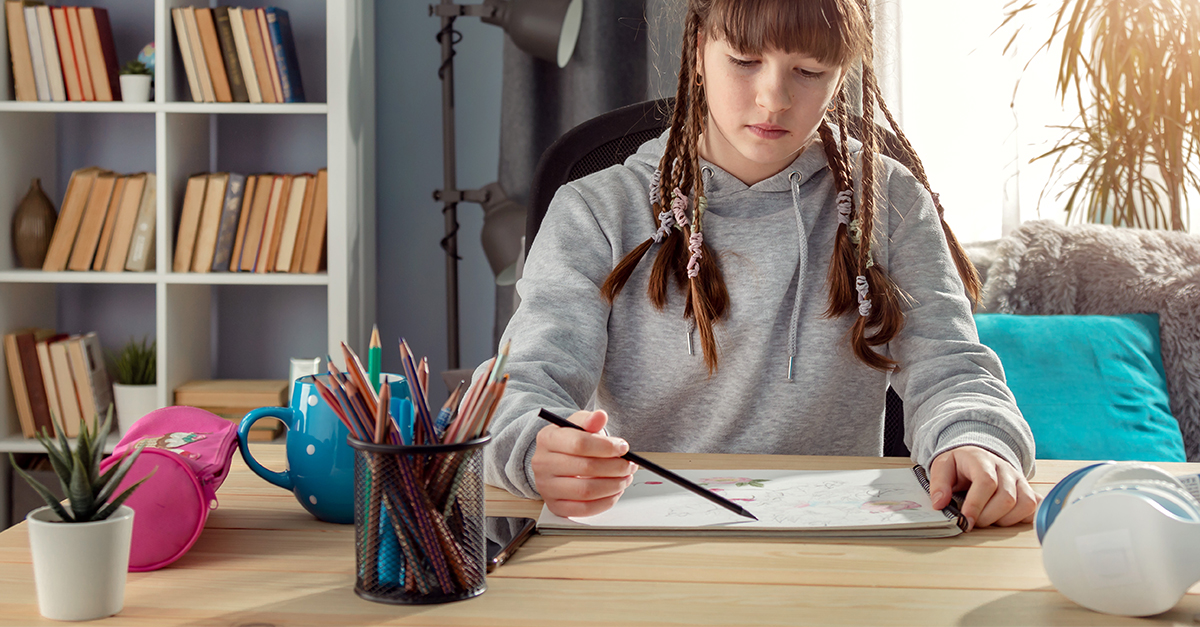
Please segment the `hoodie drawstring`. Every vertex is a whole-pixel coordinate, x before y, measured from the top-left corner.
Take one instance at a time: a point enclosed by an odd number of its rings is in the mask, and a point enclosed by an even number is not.
[[[794,361],[797,353],[797,333],[801,303],[801,283],[806,273],[808,261],[807,254],[807,242],[808,236],[803,221],[799,200],[800,173],[794,170],[789,176],[791,187],[793,204],[798,231],[799,257],[799,267],[796,282],[796,289],[790,323],[788,352],[789,358],[787,380],[793,380]]]

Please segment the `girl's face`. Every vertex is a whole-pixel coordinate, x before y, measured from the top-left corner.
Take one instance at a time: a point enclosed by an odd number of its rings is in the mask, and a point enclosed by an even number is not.
[[[839,66],[824,64],[803,54],[768,50],[756,55],[739,53],[722,39],[701,39],[699,45],[701,63],[697,70],[703,78],[709,114],[700,143],[700,155],[750,185],[770,177],[787,167],[815,134],[829,104],[839,88],[844,73]]]

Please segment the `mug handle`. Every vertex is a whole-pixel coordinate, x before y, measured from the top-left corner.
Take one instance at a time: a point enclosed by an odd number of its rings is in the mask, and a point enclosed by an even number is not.
[[[295,487],[289,472],[277,472],[267,469],[254,459],[250,451],[248,439],[250,428],[257,420],[267,417],[277,418],[281,421],[290,429],[293,422],[293,410],[289,407],[262,407],[250,411],[241,421],[238,428],[238,446],[244,460],[251,470],[270,483],[290,491]]]

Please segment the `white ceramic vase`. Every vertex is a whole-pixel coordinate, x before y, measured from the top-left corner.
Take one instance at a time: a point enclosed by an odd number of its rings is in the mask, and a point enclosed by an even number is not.
[[[134,510],[123,505],[106,520],[86,523],[64,523],[48,505],[29,513],[27,520],[36,589],[40,613],[48,619],[75,621],[96,619],[117,614],[123,607],[125,587],[129,562]]]
[[[122,99],[125,102],[139,102],[143,103],[149,101],[152,77],[150,75],[132,74],[124,74],[119,76]]]
[[[120,434],[124,435],[137,420],[158,408],[156,398],[156,385],[152,384],[142,385],[130,385],[113,383],[113,394],[117,419],[117,424]]]

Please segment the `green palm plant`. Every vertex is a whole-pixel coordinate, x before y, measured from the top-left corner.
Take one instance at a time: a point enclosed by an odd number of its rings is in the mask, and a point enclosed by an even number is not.
[[[156,341],[147,344],[147,337],[138,342],[132,339],[124,345],[119,352],[110,352],[116,382],[125,385],[153,385],[156,381]]]
[[[86,420],[80,422],[80,432],[72,449],[61,424],[56,425],[57,443],[43,432],[35,435],[47,452],[52,466],[68,499],[69,511],[48,488],[18,467],[11,453],[9,455],[12,466],[46,502],[64,522],[79,523],[103,520],[109,517],[153,472],[114,497],[114,493],[143,448],[139,445],[119,463],[111,466],[104,473],[100,472],[104,444],[111,430],[113,414],[110,405],[104,422],[94,430],[90,429]]]
[[[1200,0],[1058,0],[1053,28],[1036,54],[1051,50],[1056,43],[1062,44],[1055,90],[1065,105],[1069,97],[1074,101],[1078,115],[1052,149],[1034,159],[1054,158],[1052,170],[1058,180],[1073,176],[1065,207],[1068,217],[1123,226],[1185,230],[1188,191],[1200,191],[1200,76]],[[1023,27],[1019,18],[1042,3],[1037,0],[1012,0],[1006,5],[1003,25],[1018,24],[1004,50],[1009,51]]]

